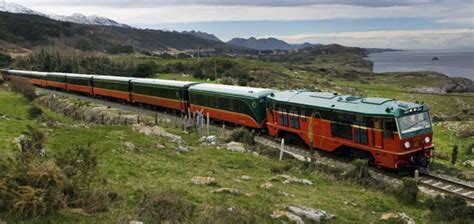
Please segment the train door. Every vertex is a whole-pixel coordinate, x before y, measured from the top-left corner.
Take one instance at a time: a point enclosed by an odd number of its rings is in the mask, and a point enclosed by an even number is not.
[[[374,118],[374,127],[373,131],[374,147],[379,148],[383,148],[383,134],[382,123],[381,118]]]

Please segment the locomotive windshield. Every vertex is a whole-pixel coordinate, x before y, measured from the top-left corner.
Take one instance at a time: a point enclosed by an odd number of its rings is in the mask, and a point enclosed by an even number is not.
[[[430,128],[431,126],[431,122],[427,111],[422,113],[420,113],[406,116],[399,118],[398,119],[399,127],[402,134],[417,131],[423,129]]]

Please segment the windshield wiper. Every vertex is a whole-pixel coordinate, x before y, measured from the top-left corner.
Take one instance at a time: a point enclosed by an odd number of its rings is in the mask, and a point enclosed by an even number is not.
[[[422,122],[426,121],[427,119],[428,118],[424,118],[424,119],[419,121],[408,127],[403,130],[408,130],[413,127],[421,123]]]

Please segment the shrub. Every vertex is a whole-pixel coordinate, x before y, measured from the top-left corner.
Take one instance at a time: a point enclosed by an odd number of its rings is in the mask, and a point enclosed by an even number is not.
[[[370,175],[369,170],[369,168],[366,160],[356,160],[351,163],[354,165],[354,168],[347,173],[346,176],[348,179],[356,181],[358,183],[366,185],[370,185],[374,180],[374,178]]]
[[[415,180],[411,178],[403,178],[402,183],[402,185],[398,188],[397,193],[398,199],[403,202],[408,204],[412,204],[416,202],[418,193],[419,191],[417,184]]]
[[[441,196],[439,195],[434,198],[431,198],[426,201],[426,206],[432,211],[432,215],[436,218],[440,220],[452,222],[456,221],[460,223],[470,223],[474,218],[474,207],[468,205],[464,198],[460,196]]]
[[[239,142],[250,145],[255,145],[255,140],[253,134],[247,129],[243,127],[239,127],[234,130],[233,131],[228,141],[234,141]]]
[[[28,81],[24,79],[15,79],[10,82],[9,86],[12,91],[23,95],[27,100],[32,101],[37,97],[37,95],[34,86]]]
[[[28,117],[31,119],[35,119],[39,117],[43,114],[43,110],[39,107],[37,106],[33,106],[29,108],[27,112],[28,113]]]
[[[65,207],[65,196],[63,192],[66,179],[63,173],[55,164],[50,161],[46,162],[40,162],[34,161],[29,164],[22,163],[22,161],[18,161],[15,167],[11,168],[7,177],[0,181],[0,198],[2,202],[0,205],[13,217],[20,219],[43,216],[49,214],[53,214],[57,211]]]
[[[70,179],[70,184],[73,186],[68,186],[68,189],[74,189],[79,190],[84,189],[88,189],[91,182],[96,173],[97,161],[96,157],[90,146],[84,147],[79,146],[73,150],[69,149],[63,153],[59,154],[56,158],[56,164],[63,169],[66,176]],[[69,194],[74,195],[74,192],[70,192]]]
[[[189,222],[194,213],[196,207],[195,204],[185,198],[186,193],[172,190],[168,190],[163,192],[157,196],[153,197],[149,197],[148,195],[144,195],[141,204],[144,206],[138,210],[142,210],[139,215],[140,219],[145,222],[164,223],[178,223]]]

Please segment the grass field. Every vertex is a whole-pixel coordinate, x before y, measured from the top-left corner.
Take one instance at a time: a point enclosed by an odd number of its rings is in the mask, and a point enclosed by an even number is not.
[[[181,134],[191,147],[191,153],[177,154],[174,149],[175,145],[166,139],[146,136],[135,132],[128,126],[108,126],[94,125],[87,127],[73,127],[66,125],[59,125],[42,129],[48,133],[45,146],[48,154],[47,159],[51,159],[64,150],[89,143],[98,159],[98,179],[92,183],[95,189],[117,192],[120,199],[112,204],[108,212],[89,214],[73,209],[67,209],[53,216],[28,220],[27,223],[72,222],[88,223],[93,222],[104,222],[108,223],[122,221],[139,220],[137,209],[141,206],[140,201],[146,195],[150,197],[171,189],[175,191],[184,192],[185,198],[197,206],[191,218],[197,222],[237,223],[249,219],[256,223],[271,223],[270,213],[284,205],[296,205],[322,209],[338,216],[334,223],[377,223],[382,213],[403,211],[418,222],[425,223],[432,222],[429,211],[421,207],[401,204],[394,196],[374,189],[366,188],[348,181],[337,181],[325,174],[301,170],[302,163],[294,160],[285,160],[281,162],[265,157],[231,152],[213,147],[203,147],[197,143],[197,134]],[[0,128],[1,132],[0,151],[1,156],[11,156],[13,152],[11,140],[25,130],[27,124],[41,126],[37,121],[29,120],[26,116],[26,111],[29,105],[22,97],[0,90],[0,113],[9,120],[0,119]],[[258,187],[277,174],[273,171],[284,168],[283,174],[309,179],[314,185],[310,186],[272,182],[276,187],[272,191]],[[250,195],[234,195],[209,193],[217,186],[198,186],[191,183],[192,176],[212,176],[216,178],[219,186],[235,188]],[[49,118],[63,124],[74,124],[75,122],[61,115],[46,111]],[[133,152],[126,150],[123,144],[126,140],[133,142],[139,150]],[[228,207],[239,207],[240,215],[229,214],[225,212]],[[250,175],[251,181],[237,181],[241,175]],[[278,192],[283,191],[293,196],[285,196]],[[158,143],[164,145],[164,149],[157,148]],[[179,132],[172,129],[171,132]]]

